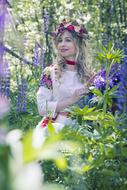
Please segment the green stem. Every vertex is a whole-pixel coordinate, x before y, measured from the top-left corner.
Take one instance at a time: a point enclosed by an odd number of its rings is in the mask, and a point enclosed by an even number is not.
[[[108,81],[109,74],[111,67],[114,62],[114,58],[111,62],[111,65],[108,59],[107,61],[106,68],[106,88],[104,92],[104,97],[103,110],[104,114],[106,114],[108,102],[107,103],[108,97],[108,93],[109,79]]]

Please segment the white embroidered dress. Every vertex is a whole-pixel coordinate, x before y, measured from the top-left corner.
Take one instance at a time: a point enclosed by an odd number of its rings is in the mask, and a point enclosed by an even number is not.
[[[71,97],[77,88],[78,89],[83,88],[84,86],[79,80],[77,74],[77,72],[75,71],[66,70],[62,75],[59,81],[57,80],[56,79],[55,69],[54,66],[50,66],[45,69],[43,73],[40,81],[40,85],[39,89],[37,93],[37,103],[39,114],[46,117],[50,117],[54,118],[57,115],[56,110],[57,103],[66,99],[67,98]],[[57,118],[53,124],[56,131],[57,131],[67,125],[71,124],[72,120],[64,115],[58,114]],[[61,111],[63,112],[67,110],[65,109]]]

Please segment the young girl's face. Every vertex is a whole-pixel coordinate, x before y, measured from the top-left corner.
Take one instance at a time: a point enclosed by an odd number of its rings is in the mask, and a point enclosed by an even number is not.
[[[58,53],[67,60],[75,60],[76,54],[76,45],[72,36],[70,32],[66,31],[59,37],[57,44]]]

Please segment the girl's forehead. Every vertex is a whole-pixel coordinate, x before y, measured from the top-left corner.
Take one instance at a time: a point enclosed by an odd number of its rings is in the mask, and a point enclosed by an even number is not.
[[[62,33],[60,37],[63,38],[67,37],[72,38],[73,38],[71,33],[67,31],[64,31],[63,35]]]

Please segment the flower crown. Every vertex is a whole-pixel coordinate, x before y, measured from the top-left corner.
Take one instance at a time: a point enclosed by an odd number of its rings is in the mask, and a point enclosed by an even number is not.
[[[88,39],[89,36],[87,31],[85,27],[80,25],[79,24],[78,22],[74,20],[72,21],[66,21],[66,19],[64,19],[62,23],[60,23],[57,29],[55,29],[57,30],[51,33],[51,34],[55,39],[60,33],[64,33],[62,32],[66,30],[70,32],[71,32],[72,36],[76,37],[76,36],[86,39]]]

